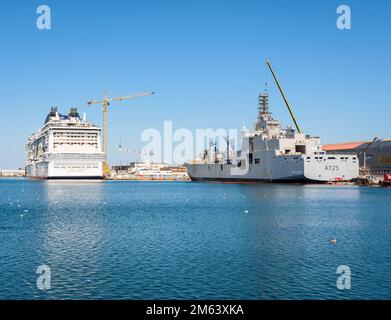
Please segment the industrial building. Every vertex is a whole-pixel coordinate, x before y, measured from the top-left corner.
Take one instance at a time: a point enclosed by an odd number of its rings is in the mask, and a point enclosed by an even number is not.
[[[368,142],[369,141],[364,141],[344,143],[324,145],[322,150],[332,153],[343,153],[350,152],[358,155],[360,167],[360,175],[369,175],[377,179],[381,180],[384,174],[391,174],[391,139],[378,139]]]
[[[0,177],[21,177],[25,176],[25,171],[24,169],[12,170],[4,170],[0,169]]]
[[[187,173],[186,168],[182,166],[169,166],[166,164],[159,163],[141,162],[132,162],[128,165],[113,166],[111,172],[111,178],[121,180],[121,179],[128,180],[189,180]]]

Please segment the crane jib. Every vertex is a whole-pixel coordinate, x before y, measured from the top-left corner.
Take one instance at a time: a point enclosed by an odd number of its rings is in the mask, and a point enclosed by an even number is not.
[[[268,66],[271,72],[276,83],[281,94],[289,112],[298,132],[301,133],[301,132],[300,128],[298,124],[291,108],[285,95],[283,91],[275,74],[270,62],[269,61],[265,61]]]
[[[102,147],[104,154],[105,152],[106,158],[105,167],[108,167],[107,162],[107,157],[108,151],[107,144],[108,146],[107,137],[107,117],[108,107],[112,101],[119,101],[128,100],[140,97],[148,96],[153,95],[156,93],[154,92],[143,92],[135,94],[126,96],[125,96],[114,98],[108,98],[105,96],[103,100],[97,101],[99,100],[91,100],[86,103],[90,106],[98,104],[102,105],[103,117],[103,129],[102,127],[103,135],[103,140]]]

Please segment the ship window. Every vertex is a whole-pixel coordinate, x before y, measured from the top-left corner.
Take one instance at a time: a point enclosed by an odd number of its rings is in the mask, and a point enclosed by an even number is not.
[[[260,159],[258,158],[255,159],[255,164],[260,164]]]
[[[304,145],[296,145],[295,147],[295,151],[296,153],[300,153],[305,154],[306,152],[306,146]]]
[[[329,160],[335,160],[337,158],[333,157],[328,157]]]
[[[250,151],[253,151],[254,149],[254,143],[252,139],[250,139]]]
[[[289,154],[290,153],[290,149],[286,149],[285,152],[285,154]]]

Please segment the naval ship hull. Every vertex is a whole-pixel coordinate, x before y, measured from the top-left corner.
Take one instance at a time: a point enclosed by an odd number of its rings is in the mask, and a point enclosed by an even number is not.
[[[58,162],[49,162],[39,162],[32,164],[26,165],[26,176],[31,178],[40,179],[103,179],[103,175],[102,162],[68,162],[64,163]]]
[[[246,168],[240,168],[231,164],[185,163],[190,179],[194,181],[242,182],[283,182],[292,183],[296,182],[305,183],[325,183],[331,181],[348,181],[357,177],[359,173],[359,167],[357,158],[353,155],[345,155],[341,156],[333,155],[325,155],[321,157],[312,155],[313,156],[278,156],[272,157],[268,155],[260,159],[260,163],[256,164],[251,164]]]

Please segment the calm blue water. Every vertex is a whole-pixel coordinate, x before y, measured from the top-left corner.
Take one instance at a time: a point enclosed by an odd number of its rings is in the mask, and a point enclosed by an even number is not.
[[[335,186],[260,184],[250,185],[162,182],[133,182],[33,181],[21,179],[0,179],[0,299],[242,299],[391,299],[391,189],[347,186]],[[51,290],[41,292],[36,286],[36,268],[44,263],[52,269]],[[351,290],[338,291],[336,270],[339,265],[349,265],[352,274]],[[335,246],[327,241],[332,238],[338,239]]]

